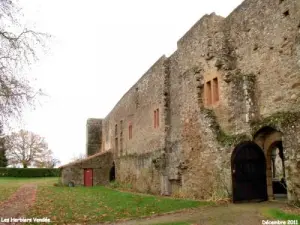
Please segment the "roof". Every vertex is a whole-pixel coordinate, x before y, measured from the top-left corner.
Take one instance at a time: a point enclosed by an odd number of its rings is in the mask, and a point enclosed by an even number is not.
[[[111,149],[109,150],[104,152],[100,152],[86,158],[79,160],[63,165],[59,167],[60,169],[71,166],[78,164],[80,164],[92,159],[97,157],[103,155],[110,153],[112,153]]]

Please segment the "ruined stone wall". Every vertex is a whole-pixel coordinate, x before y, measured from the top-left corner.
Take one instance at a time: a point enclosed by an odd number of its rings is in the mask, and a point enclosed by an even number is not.
[[[226,193],[231,193],[231,182],[230,161],[231,153],[238,141],[252,139],[252,125],[266,117],[282,111],[298,111],[300,106],[299,101],[299,22],[300,2],[295,0],[270,1],[247,0],[225,19],[213,14],[204,16],[201,20],[194,25],[178,43],[178,49],[170,58],[170,129],[168,135],[168,174],[171,186],[186,193],[192,193],[193,197],[202,198],[213,197],[220,187]],[[219,83],[219,102],[211,106],[205,105],[205,82],[212,77],[218,77]]]
[[[214,14],[203,16],[177,43],[178,48],[169,58],[161,57],[132,88],[128,91],[102,123],[102,151],[113,150],[116,165],[117,179],[122,182],[129,182],[141,191],[168,193],[181,192],[189,197],[206,199],[221,195],[231,195],[231,171],[230,164],[231,154],[235,146],[243,140],[252,140],[258,124],[266,118],[283,111],[297,112],[300,108],[300,82],[299,78],[300,54],[300,2],[296,0],[246,0],[225,19]],[[300,192],[296,175],[299,171],[298,164],[299,143],[291,143],[298,131],[294,135],[290,129],[284,130],[279,129],[283,134],[283,144],[287,151],[287,155],[292,158],[287,160],[290,170],[287,182],[295,182],[295,192]],[[206,94],[208,87],[205,83],[217,78],[219,97],[214,104],[208,105],[208,98]],[[160,110],[160,128],[154,128],[153,117],[155,108]],[[132,124],[132,139],[129,139],[129,124]],[[150,182],[154,188],[149,187]]]
[[[258,106],[257,117],[265,117],[279,111],[288,110],[295,111],[299,111],[300,104],[299,91],[299,30],[300,2],[297,0],[280,0],[276,1],[270,0],[247,0],[242,3],[233,13],[226,18],[226,29],[228,29],[230,38],[229,43],[233,46],[236,57],[236,63],[242,74],[253,74],[256,78],[255,101],[252,103]]]
[[[103,152],[111,148],[114,153],[114,157],[116,161],[116,179],[122,182],[130,182],[140,190],[148,188],[141,186],[145,184],[142,177],[149,173],[153,176],[159,176],[157,171],[154,171],[154,165],[152,161],[164,151],[165,145],[165,100],[166,66],[165,64],[166,58],[163,56],[154,64],[132,88],[127,92],[104,120],[103,123]],[[154,111],[159,109],[159,125],[156,129],[154,126]],[[132,125],[132,139],[129,138],[129,126]],[[153,188],[152,192],[158,192],[159,188]],[[147,156],[146,162],[143,155]],[[144,158],[142,161],[140,156]],[[159,180],[159,177],[154,179]]]
[[[88,159],[78,161],[62,167],[62,172],[61,179],[63,184],[68,186],[69,182],[73,182],[76,185],[84,185],[84,169],[93,169],[93,185],[103,185],[108,184],[109,180],[109,174],[111,167],[112,169],[113,161],[113,154],[110,152],[106,152],[100,154],[98,153],[91,157],[87,158]]]

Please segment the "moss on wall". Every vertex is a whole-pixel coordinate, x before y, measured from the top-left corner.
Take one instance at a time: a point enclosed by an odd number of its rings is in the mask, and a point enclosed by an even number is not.
[[[251,124],[252,135],[253,135],[260,129],[267,126],[271,127],[275,129],[280,130],[288,126],[293,124],[298,120],[300,119],[300,112],[291,112],[285,111],[287,112],[282,111],[284,112],[278,112],[271,115],[267,117],[257,121],[252,121]]]
[[[206,117],[210,119],[211,123],[211,127],[216,135],[216,138],[219,144],[220,144],[224,147],[232,146],[237,144],[242,141],[250,140],[251,138],[247,135],[245,133],[237,134],[229,134],[224,131],[221,127],[217,121],[216,115],[215,114],[213,110],[204,108],[201,111]]]

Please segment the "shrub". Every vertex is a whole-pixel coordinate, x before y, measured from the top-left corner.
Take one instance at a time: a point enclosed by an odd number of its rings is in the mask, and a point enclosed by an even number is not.
[[[60,169],[56,168],[0,168],[0,177],[59,177],[60,175]]]

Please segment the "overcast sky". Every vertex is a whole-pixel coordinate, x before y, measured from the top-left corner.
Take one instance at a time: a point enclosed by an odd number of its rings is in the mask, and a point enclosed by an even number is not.
[[[37,85],[43,89],[51,97],[42,99],[43,104],[34,111],[25,112],[23,127],[45,137],[56,157],[60,159],[63,164],[68,163],[73,157],[86,152],[86,120],[91,117],[102,118],[106,116],[122,96],[149,68],[162,55],[170,56],[176,49],[176,42],[205,14],[215,13],[225,17],[240,4],[242,0],[152,0],[88,0],[84,1],[72,0],[22,0],[26,21],[29,27],[35,26],[36,30],[51,33],[54,37],[49,45],[51,51],[32,67],[31,74],[38,79]]]

